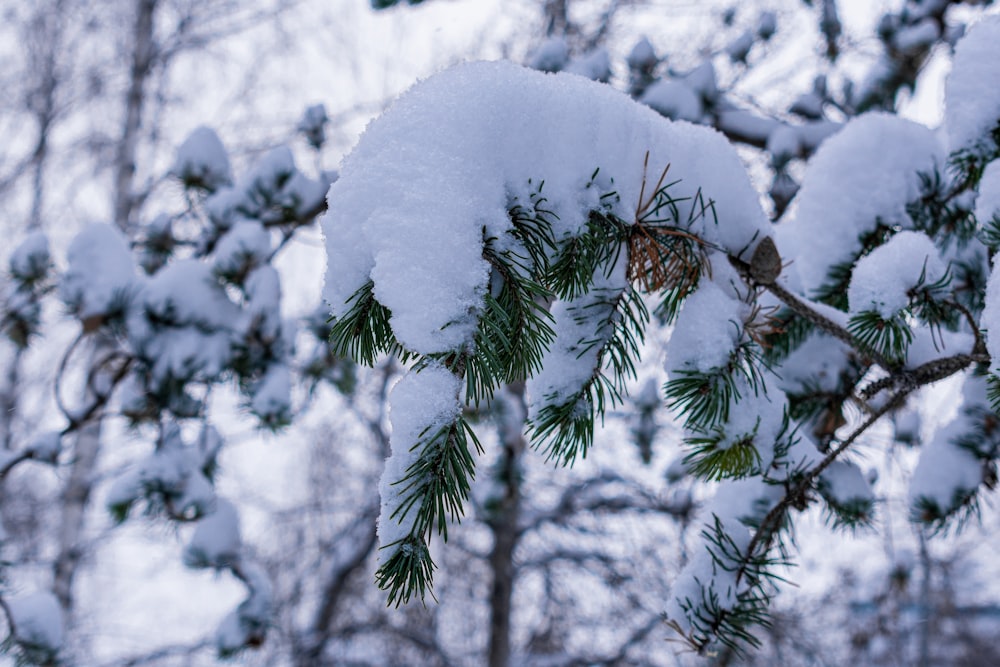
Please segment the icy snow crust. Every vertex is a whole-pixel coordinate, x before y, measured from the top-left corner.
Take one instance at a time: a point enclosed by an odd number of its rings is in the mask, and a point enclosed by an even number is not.
[[[795,209],[789,212],[792,218],[777,227],[778,246],[782,257],[796,258],[788,269],[797,276],[805,293],[811,296],[826,283],[829,269],[838,264],[853,261],[861,247],[859,238],[876,229],[878,223],[912,228],[912,221],[906,212],[906,204],[918,198],[921,193],[920,173],[931,173],[946,163],[943,148],[933,132],[925,126],[884,113],[869,113],[853,119],[838,133],[823,143],[807,167]]]
[[[619,92],[573,75],[539,73],[510,63],[486,62],[456,66],[415,86],[368,128],[360,143],[344,163],[341,178],[329,189],[329,209],[323,220],[328,256],[325,296],[337,317],[344,313],[346,300],[371,277],[377,300],[392,312],[392,329],[403,346],[423,354],[458,350],[472,338],[489,271],[482,257],[483,234],[500,237],[511,225],[506,211],[514,196],[527,201],[532,185],[544,179],[545,204],[559,216],[557,233],[577,233],[601,193],[584,188],[594,171],[621,195],[614,214],[632,220],[641,189],[645,154],[649,150],[649,189],[668,163],[672,179],[681,178],[677,194],[694,195],[698,187],[714,202],[719,225],[707,223],[696,232],[736,255],[768,233],[767,221],[737,155],[721,135],[707,128],[668,121]]]
[[[1000,87],[995,84],[1000,68],[1000,16],[992,15],[976,23],[956,46],[952,70],[945,83],[945,121],[950,152],[976,148],[982,137],[988,137],[990,133],[1000,122]]]

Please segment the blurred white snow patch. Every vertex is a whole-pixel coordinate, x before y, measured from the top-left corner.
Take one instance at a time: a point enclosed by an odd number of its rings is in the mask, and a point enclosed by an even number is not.
[[[279,426],[286,423],[291,419],[291,387],[292,383],[291,372],[288,366],[284,364],[276,363],[269,366],[263,377],[254,386],[250,406],[252,411],[266,424],[272,426]]]
[[[684,120],[696,123],[703,117],[703,106],[700,98],[691,87],[680,81],[665,79],[661,79],[649,87],[642,96],[641,101],[666,117],[675,120]]]
[[[706,281],[685,302],[682,308],[667,347],[667,370],[706,373],[726,366],[741,334],[743,320],[748,306],[728,295],[714,282]]]
[[[213,191],[224,185],[229,185],[233,179],[227,152],[222,142],[214,130],[204,126],[195,129],[185,140],[178,149],[171,173],[186,183],[203,187],[209,191]]]
[[[1000,219],[1000,159],[990,162],[985,168],[979,184],[974,213],[977,222],[982,226],[989,225],[994,218]]]
[[[1000,75],[1000,16],[992,15],[984,18],[974,25],[956,46],[952,70],[945,83],[945,121],[950,152],[966,149],[976,150],[985,140],[987,148],[995,144],[987,138],[1000,122],[1000,86],[994,85]]]
[[[62,299],[81,320],[107,315],[124,307],[128,299],[135,276],[133,261],[126,239],[118,230],[108,224],[90,224],[71,241],[67,255],[68,266],[59,284],[59,292]]]
[[[963,435],[967,425],[960,415],[937,433],[933,439],[922,447],[917,465],[910,482],[908,497],[910,506],[916,510],[923,503],[931,503],[937,512],[947,514],[954,510],[968,494],[973,493],[983,480],[982,463],[967,449],[954,444],[953,440]]]
[[[844,461],[834,461],[821,474],[821,478],[825,491],[840,505],[845,506],[860,502],[869,502],[875,499],[873,490],[861,470],[856,464]]]
[[[10,272],[14,278],[23,281],[43,276],[47,270],[50,262],[50,254],[48,238],[42,231],[35,231],[27,236],[17,247],[11,255],[9,261]]]
[[[58,431],[49,431],[36,436],[28,447],[28,451],[34,460],[54,464],[57,462],[58,456],[61,450],[61,445],[62,433]]]
[[[46,658],[53,659],[63,645],[65,631],[63,615],[58,600],[51,592],[41,591],[9,600],[7,604],[13,618],[14,636],[27,655],[33,658],[39,658],[38,662],[44,662]]]
[[[220,568],[229,566],[237,562],[240,556],[241,540],[238,511],[232,503],[222,498],[216,498],[214,511],[198,521],[194,533],[183,554],[184,565],[194,568]]]
[[[994,258],[994,265],[987,284],[984,307],[980,320],[981,326],[985,331],[987,350],[992,361],[991,370],[995,372],[1000,371],[1000,271],[998,271],[996,260]]]

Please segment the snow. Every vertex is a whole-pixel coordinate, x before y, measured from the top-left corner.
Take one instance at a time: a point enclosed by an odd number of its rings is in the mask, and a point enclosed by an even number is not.
[[[804,93],[795,100],[789,109],[793,113],[795,113],[809,119],[817,119],[822,118],[824,101],[822,97],[812,90],[811,92]]]
[[[964,434],[965,419],[961,415],[939,431],[931,441],[923,446],[908,489],[908,497],[911,508],[917,508],[919,502],[928,502],[940,512],[949,513],[957,508],[956,502],[975,491],[983,479],[982,463],[968,450],[953,444],[952,439]]]
[[[114,310],[123,306],[131,291],[135,277],[135,271],[127,241],[121,233],[112,226],[104,224],[91,224],[78,234],[70,244],[67,255],[68,266],[59,283],[59,292],[62,299],[81,320],[107,315]]]
[[[927,17],[914,24],[907,26],[896,32],[892,37],[892,42],[895,49],[904,54],[916,54],[925,49],[929,48],[940,36],[940,27],[935,19]]]
[[[327,195],[330,208],[322,220],[329,255],[325,294],[337,317],[344,313],[346,300],[372,277],[377,300],[391,311],[393,332],[405,348],[424,354],[460,349],[471,341],[489,272],[482,258],[483,230],[498,237],[510,227],[506,206],[513,196],[529,197],[529,179],[545,179],[546,204],[559,216],[557,234],[576,233],[584,222],[592,201],[584,187],[597,167],[604,178],[612,178],[620,199],[614,212],[626,221],[632,219],[642,183],[645,155],[656,174],[669,163],[671,178],[681,178],[676,195],[691,195],[699,188],[713,201],[718,221],[700,221],[692,231],[734,254],[751,250],[752,243],[771,233],[757,197],[733,148],[720,134],[705,128],[670,123],[615,90],[572,76],[543,74],[508,63],[473,63],[454,67],[415,86],[369,127]]]
[[[325,142],[326,138],[325,133],[325,126],[330,122],[324,105],[321,103],[307,107],[302,117],[297,126],[297,130],[305,136],[310,145],[317,149],[321,148]]]
[[[945,82],[945,126],[947,130],[949,151],[995,149],[995,144],[989,137],[989,133],[996,128],[1000,119],[1000,87],[986,83],[996,81],[1000,75],[1000,16],[993,15],[985,17],[973,26],[957,44],[950,73]]]
[[[858,261],[854,268],[848,294],[850,312],[875,311],[885,320],[889,320],[905,309],[909,303],[909,292],[916,287],[930,285],[940,280],[946,273],[947,269],[931,239],[921,232],[902,231]]]
[[[797,258],[788,269],[796,273],[806,294],[812,294],[826,282],[828,269],[836,265],[853,260],[861,248],[860,237],[874,230],[878,223],[908,227],[913,225],[906,211],[906,204],[917,199],[921,193],[920,173],[931,173],[945,164],[943,151],[934,133],[922,125],[884,113],[869,113],[853,119],[839,132],[823,143],[807,166],[800,192],[784,223],[778,226],[777,237],[780,256]]]
[[[269,366],[263,377],[254,385],[250,404],[251,410],[267,424],[279,424],[291,418],[291,372],[288,365],[277,363]]]
[[[748,306],[725,292],[714,282],[706,281],[685,302],[678,317],[676,325],[667,346],[667,371],[681,371],[707,373],[726,366],[742,335],[743,321],[748,312]]]
[[[812,333],[802,344],[795,348],[781,364],[780,379],[777,384],[779,388],[791,394],[799,394],[814,391],[833,392],[837,390],[840,384],[840,376],[847,366],[849,349],[845,343],[824,333]]]
[[[7,602],[16,630],[15,639],[34,654],[56,654],[62,646],[65,632],[63,616],[58,600],[51,592],[41,591],[11,599]]]
[[[705,60],[697,67],[681,77],[682,81],[698,94],[702,99],[709,102],[713,101],[718,97],[719,93],[716,73],[711,60]]]
[[[29,282],[42,278],[48,270],[50,262],[50,255],[48,239],[42,231],[35,231],[28,235],[15,249],[9,259],[10,274],[17,280],[23,282]]]
[[[777,31],[777,14],[773,11],[762,11],[758,19],[757,33],[762,39],[767,40]]]
[[[955,354],[968,354],[972,352],[975,340],[971,333],[950,331],[946,329],[934,330],[928,327],[921,327],[914,329],[912,342],[907,346],[905,364],[906,368],[912,369],[936,359]]]
[[[848,506],[861,503],[869,504],[875,500],[874,493],[860,468],[854,463],[839,460],[831,463],[820,475],[820,480],[825,493],[830,496],[838,506]]]
[[[692,621],[701,615],[703,601],[709,598],[712,592],[717,595],[720,608],[725,610],[734,608],[739,594],[747,587],[747,577],[736,583],[736,568],[719,553],[713,554],[709,549],[719,550],[713,545],[695,552],[679,574],[672,587],[665,611],[667,619],[676,623],[685,635],[694,630]],[[708,534],[714,534],[714,521],[718,520],[727,537],[732,539],[735,547],[742,554],[748,549],[751,538],[749,529],[742,522],[762,517],[780,497],[780,487],[765,484],[760,478],[750,478],[720,484],[715,494],[706,505],[705,516],[711,518],[703,527]],[[683,608],[689,603],[692,607],[688,612]]]
[[[232,174],[227,152],[222,142],[214,130],[203,126],[195,129],[179,147],[171,173],[186,183],[196,183],[213,192],[219,188],[232,183]]]
[[[245,221],[237,223],[223,235],[215,249],[213,256],[213,269],[219,276],[234,277],[244,277],[250,269],[267,263],[271,250],[271,242],[269,232],[258,222]]]
[[[229,298],[207,264],[194,259],[184,259],[172,263],[147,280],[139,296],[139,307],[134,310],[129,319],[129,337],[135,351],[151,366],[155,382],[164,382],[172,378],[185,379],[197,376],[213,377],[222,371],[230,358],[233,328],[240,320],[240,309]]]
[[[268,625],[271,621],[273,597],[271,584],[266,574],[261,567],[251,562],[242,562],[240,571],[245,583],[250,591],[249,596],[232,612],[226,616],[217,629],[215,638],[216,646],[222,656],[227,656],[246,648],[249,644],[262,641]]]
[[[682,82],[669,79],[661,79],[650,86],[639,100],[668,118],[676,120],[685,120],[697,123],[703,117],[703,106],[700,98],[689,86]]]
[[[597,48],[581,57],[571,60],[562,71],[579,75],[591,80],[603,82],[609,81],[611,77],[611,64],[608,52],[602,48]]]
[[[36,436],[32,441],[27,450],[35,460],[55,464],[61,450],[62,434],[58,431],[49,431]]]
[[[161,322],[168,322],[174,326],[196,325],[207,328],[226,327],[234,322],[238,309],[229,299],[206,265],[194,259],[184,259],[170,264],[146,282],[141,292],[141,305]]]
[[[980,226],[984,227],[990,224],[995,218],[1000,220],[1000,159],[990,162],[985,168],[979,184],[974,213],[976,219]]]
[[[458,397],[462,381],[442,366],[431,363],[419,371],[407,374],[391,390],[389,400],[392,431],[390,438],[391,455],[386,462],[379,486],[381,501],[381,511],[378,523],[378,532],[380,545],[379,562],[383,563],[391,557],[395,550],[387,548],[410,535],[420,507],[419,502],[411,506],[403,516],[393,516],[406,496],[400,494],[404,485],[395,484],[406,476],[408,468],[417,460],[421,450],[414,448],[422,439],[459,417],[462,412]]]
[[[246,279],[244,287],[248,302],[246,306],[247,329],[253,331],[264,340],[268,342],[276,340],[279,336],[282,323],[280,307],[281,303],[281,292],[280,277],[276,269],[268,263],[253,270]]]
[[[773,164],[779,166],[783,165],[800,154],[803,148],[800,133],[796,127],[783,125],[775,128],[768,136],[766,148],[771,155]]]
[[[636,70],[651,69],[659,62],[654,48],[650,41],[644,36],[635,44],[627,56],[626,61],[629,67]]]
[[[232,503],[222,498],[216,498],[214,511],[200,519],[197,523],[193,534],[184,551],[183,558],[185,565],[194,568],[220,568],[227,567],[237,562],[240,556],[241,542],[238,511]]]
[[[128,506],[142,497],[146,498],[154,509],[159,509],[155,503],[163,503],[173,516],[195,518],[203,515],[216,505],[216,497],[211,482],[204,476],[203,469],[215,457],[215,452],[206,450],[201,444],[194,446],[186,445],[176,424],[167,428],[157,449],[131,469],[127,470],[112,483],[105,500],[106,507],[112,508]]]
[[[987,350],[991,358],[991,370],[995,372],[1000,371],[1000,273],[997,269],[995,262],[987,284],[984,307],[981,317],[981,325],[985,333]]]
[[[725,48],[727,54],[733,62],[745,62],[753,45],[755,40],[754,35],[750,30],[746,30],[728,44]]]
[[[612,320],[616,303],[626,286],[625,261],[619,261],[608,274],[595,276],[594,288],[588,293],[575,300],[554,302],[551,312],[555,338],[542,360],[542,368],[527,384],[530,401],[530,411],[533,416],[545,405],[562,405],[581,391],[582,387],[592,376],[598,365],[598,357],[613,331],[607,323]]]
[[[546,72],[558,72],[565,66],[569,59],[569,48],[565,40],[558,37],[550,37],[541,43],[528,60],[528,66],[534,69]]]

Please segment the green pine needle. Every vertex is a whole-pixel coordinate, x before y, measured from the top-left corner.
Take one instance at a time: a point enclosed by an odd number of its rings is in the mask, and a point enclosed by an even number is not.
[[[877,353],[892,363],[901,363],[905,358],[908,346],[913,341],[913,332],[900,315],[886,320],[876,311],[863,311],[851,317],[848,323],[848,330],[861,346]]]
[[[385,547],[387,549],[394,549],[394,553],[378,569],[375,574],[378,587],[387,592],[387,606],[394,606],[398,608],[401,604],[407,604],[414,595],[423,601],[430,590],[432,584],[433,572],[436,567],[430,555],[427,544],[421,536],[411,535],[401,541]]]
[[[332,326],[329,337],[334,354],[368,366],[374,366],[380,355],[399,348],[389,323],[391,312],[374,298],[374,282],[369,280],[354,293],[347,302],[350,306],[347,312],[339,319],[331,318]]]

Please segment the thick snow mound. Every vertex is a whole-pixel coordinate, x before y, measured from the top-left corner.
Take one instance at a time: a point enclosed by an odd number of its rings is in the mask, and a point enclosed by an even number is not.
[[[833,266],[853,260],[861,248],[860,238],[876,229],[878,223],[911,227],[912,223],[906,211],[906,204],[918,198],[921,192],[921,174],[931,174],[945,163],[943,149],[933,132],[925,126],[887,114],[871,113],[853,119],[840,132],[824,142],[808,165],[791,219],[778,227],[779,249],[782,257],[796,258],[792,265],[806,294],[811,294],[827,282],[828,271]]]
[[[1000,122],[1000,87],[995,83],[1000,75],[1000,16],[993,15],[980,20],[957,45],[952,70],[946,81],[945,90],[945,118],[950,152],[972,149],[985,140],[988,147],[994,143],[988,138],[989,134]]]
[[[718,224],[711,216],[695,231],[733,254],[747,253],[753,243],[769,234],[767,220],[734,149],[716,131],[683,123],[672,123],[613,89],[572,75],[542,73],[504,62],[482,62],[457,66],[416,85],[369,127],[328,194],[329,209],[323,220],[328,256],[325,295],[336,317],[344,313],[346,300],[370,278],[374,281],[376,299],[392,312],[391,324],[398,341],[417,353],[435,353],[459,349],[471,340],[490,270],[482,258],[483,234],[497,236],[509,228],[508,206],[516,196],[525,200],[543,179],[547,207],[559,215],[559,235],[577,232],[601,194],[614,190],[621,196],[614,212],[625,220],[634,220],[648,151],[647,197],[665,166],[670,165],[669,180],[683,179],[670,192],[676,196],[694,196],[700,187],[705,198],[713,200]],[[586,188],[597,168],[599,188]]]

